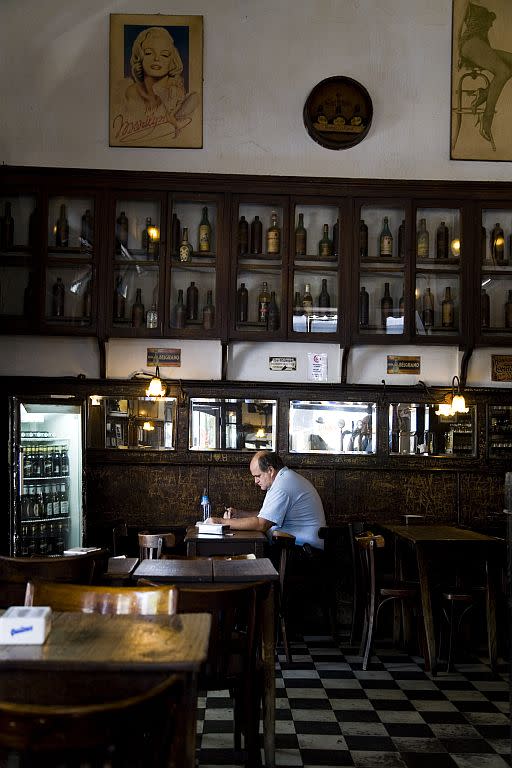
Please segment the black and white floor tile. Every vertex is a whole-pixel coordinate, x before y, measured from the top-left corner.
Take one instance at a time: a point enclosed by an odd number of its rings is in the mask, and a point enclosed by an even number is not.
[[[309,636],[300,643],[293,643],[293,663],[288,665],[280,651],[276,665],[276,767],[286,768],[331,766],[365,768],[507,768],[510,764],[510,736],[508,667],[503,663],[495,675],[482,660],[476,658],[469,663],[457,664],[455,671],[449,674],[442,672],[434,678],[422,669],[422,659],[404,655],[391,649],[377,649],[369,670],[364,672],[356,649],[338,645],[332,638]],[[227,693],[213,692],[199,701],[198,728],[198,763],[201,768],[236,766],[232,749],[233,710]]]

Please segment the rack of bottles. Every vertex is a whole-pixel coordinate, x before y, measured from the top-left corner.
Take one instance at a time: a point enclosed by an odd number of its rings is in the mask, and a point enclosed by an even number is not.
[[[482,211],[481,244],[481,329],[482,335],[503,335],[512,333],[512,210],[500,210],[495,209]]]
[[[490,405],[488,408],[488,452],[490,458],[505,458],[510,459],[512,456],[512,406],[502,405]]]
[[[20,507],[20,523],[21,539],[19,545],[19,551],[22,556],[60,554],[67,548],[70,526],[69,493],[69,461],[67,441],[60,439],[56,442],[50,442],[46,439],[31,438],[23,444]]]

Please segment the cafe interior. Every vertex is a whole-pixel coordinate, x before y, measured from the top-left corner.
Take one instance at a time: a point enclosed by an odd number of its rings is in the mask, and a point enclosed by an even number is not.
[[[512,190],[511,179],[512,11],[507,0],[476,4],[455,0],[315,1],[191,0],[172,9],[161,4],[8,0],[0,4],[5,55],[0,176],[0,425],[6,445],[1,474],[6,510],[0,521],[0,765],[45,768],[225,767],[504,768],[510,765],[510,515],[512,507]],[[248,468],[256,451],[271,451],[314,486],[326,511],[316,550],[283,531],[236,530],[223,515],[231,507],[258,513],[264,498]],[[483,62],[471,46],[474,27],[491,52]]]

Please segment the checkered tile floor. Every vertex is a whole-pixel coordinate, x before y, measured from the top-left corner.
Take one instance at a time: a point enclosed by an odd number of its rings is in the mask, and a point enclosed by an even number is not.
[[[364,672],[356,649],[338,645],[332,638],[307,636],[302,643],[292,643],[293,663],[288,666],[280,648],[276,671],[276,766],[283,767],[357,766],[363,768],[505,768],[510,765],[510,732],[508,668],[503,664],[494,675],[487,665],[477,658],[470,663],[458,664],[454,673],[442,672],[434,678],[423,671],[421,659],[404,655],[389,649],[378,649],[369,670]],[[217,692],[199,700],[198,729],[199,765],[203,768],[242,765],[233,762],[232,741],[233,714],[228,693]]]

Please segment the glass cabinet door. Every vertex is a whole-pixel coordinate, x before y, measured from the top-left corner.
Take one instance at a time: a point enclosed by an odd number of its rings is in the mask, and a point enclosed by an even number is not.
[[[36,261],[34,253],[40,241],[39,220],[35,196],[13,194],[0,197],[0,322],[7,327],[11,325],[14,329],[28,326],[36,319],[38,302],[38,289],[36,277]]]
[[[404,319],[406,308],[405,278],[406,262],[406,216],[405,207],[398,204],[394,207],[387,203],[383,205],[363,205],[360,210],[360,218],[357,237],[359,266],[358,331],[359,336],[404,334]]]
[[[415,259],[416,269],[415,292],[415,329],[416,337],[434,336],[438,337],[459,335],[461,331],[461,278],[460,274],[461,254],[461,218],[459,209],[447,208],[421,207],[417,209],[415,233]]]
[[[95,235],[95,197],[51,196],[48,201],[47,246],[45,277],[45,293],[44,316],[46,324],[59,329],[91,329],[96,323],[95,301],[96,293],[94,282],[96,270]]]
[[[293,261],[293,279],[289,297],[292,307],[292,331],[296,333],[336,333],[341,319],[339,296],[340,243],[341,219],[339,208],[331,204],[321,205],[304,204],[297,202],[294,207],[294,231],[291,243],[291,257]]]
[[[289,452],[294,453],[365,454],[374,454],[377,448],[376,441],[376,403],[324,401],[311,401],[291,400],[289,412]]]
[[[220,450],[232,450],[253,451],[266,449],[275,451],[277,424],[277,400],[253,400],[230,398],[191,398],[190,403],[189,436],[189,449],[197,451]]]
[[[479,336],[488,343],[491,336],[510,344],[512,330],[512,206],[508,209],[490,209],[482,211],[481,244],[481,277],[480,281],[481,297]]]
[[[221,314],[219,310],[217,285],[218,253],[222,251],[222,229],[220,225],[222,214],[221,197],[206,196],[182,199],[175,194],[172,202],[171,233],[171,277],[169,319],[169,326],[173,334],[204,337],[219,336]]]
[[[288,202],[283,199],[254,200],[244,197],[235,202],[235,220],[233,227],[234,254],[232,260],[234,267],[233,281],[234,285],[232,313],[232,335],[236,337],[249,337],[282,338],[286,331],[286,298],[283,292],[283,269],[287,262],[288,246]]]
[[[132,398],[91,396],[88,411],[88,446],[92,448],[132,449],[175,450],[177,401],[175,397],[156,398],[140,397]]]
[[[388,426],[390,455],[459,456],[474,456],[476,452],[476,406],[470,406],[467,414],[457,414],[450,416],[443,416],[435,413],[439,406],[430,404],[417,404],[408,402],[390,404]]]
[[[115,201],[115,232],[113,245],[113,280],[111,296],[111,324],[113,333],[118,336],[150,336],[161,335],[162,323],[161,283],[162,241],[162,201],[157,198],[133,198],[125,197]]]
[[[512,457],[512,405],[490,405],[488,408],[487,429],[488,433],[487,437],[489,458],[498,458],[510,460]]]

